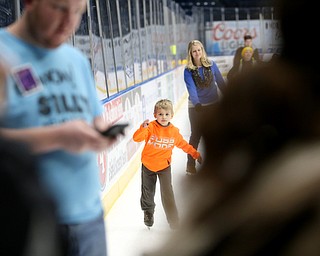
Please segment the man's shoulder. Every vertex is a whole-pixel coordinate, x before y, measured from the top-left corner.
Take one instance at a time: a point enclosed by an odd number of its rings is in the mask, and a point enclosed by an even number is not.
[[[0,36],[2,40],[7,40],[10,36],[10,34],[8,32],[6,28],[0,28]]]
[[[241,52],[244,48],[244,46],[241,46],[237,48],[236,52]]]
[[[75,47],[68,43],[64,43],[61,47],[61,51],[68,55],[68,56],[72,56],[74,58],[85,59],[87,58],[85,54],[79,49]]]
[[[81,50],[75,47],[69,43],[65,43],[61,45],[61,49],[65,51],[68,51],[75,54],[79,54],[81,55],[83,54]]]

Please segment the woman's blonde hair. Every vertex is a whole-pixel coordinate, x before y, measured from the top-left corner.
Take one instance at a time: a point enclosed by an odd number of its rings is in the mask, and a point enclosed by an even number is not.
[[[203,45],[199,40],[193,40],[189,42],[188,47],[187,65],[187,68],[193,70],[197,68],[197,66],[193,63],[192,50],[192,46],[194,46],[198,45],[201,47],[202,51],[202,58],[201,56],[200,61],[202,65],[202,66],[207,67],[213,66],[212,65],[211,61],[207,58],[207,55]]]

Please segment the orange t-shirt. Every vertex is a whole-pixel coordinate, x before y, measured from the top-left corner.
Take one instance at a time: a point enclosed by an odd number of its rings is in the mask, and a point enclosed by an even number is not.
[[[138,142],[145,141],[145,145],[142,153],[141,160],[144,166],[145,166],[150,170],[155,172],[163,170],[171,164],[172,151],[175,146],[181,149],[185,152],[189,154],[195,159],[199,158],[200,154],[197,150],[186,141],[180,133],[178,128],[170,123],[167,127],[161,126],[155,119],[146,127],[141,126],[133,135],[133,141]]]

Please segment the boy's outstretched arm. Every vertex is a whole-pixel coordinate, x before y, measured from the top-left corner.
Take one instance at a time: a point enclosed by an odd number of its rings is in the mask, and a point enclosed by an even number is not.
[[[149,124],[149,119],[146,119],[134,133],[133,136],[133,140],[136,142],[140,142],[146,140],[146,139],[148,136],[148,130],[147,128]]]

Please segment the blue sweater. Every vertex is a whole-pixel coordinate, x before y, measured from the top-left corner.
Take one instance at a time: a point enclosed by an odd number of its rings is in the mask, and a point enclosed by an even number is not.
[[[207,105],[212,104],[218,101],[219,100],[219,96],[217,87],[217,85],[221,91],[226,85],[224,79],[221,74],[215,62],[212,62],[211,70],[214,77],[214,82],[209,87],[201,88],[197,87],[193,79],[191,71],[187,68],[185,68],[184,73],[184,79],[189,95],[189,101],[191,104],[192,102],[191,107],[193,107],[197,104]],[[200,66],[199,71],[199,73],[202,79],[204,78],[203,72],[204,68]]]

